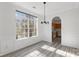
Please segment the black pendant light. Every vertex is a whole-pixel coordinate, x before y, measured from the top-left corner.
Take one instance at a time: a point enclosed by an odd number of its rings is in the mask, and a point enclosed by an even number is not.
[[[49,24],[49,21],[46,21],[46,13],[45,15],[46,11],[45,13],[46,9],[46,5],[45,7],[46,3],[47,2],[43,2],[44,6],[44,21],[41,21],[41,24]]]

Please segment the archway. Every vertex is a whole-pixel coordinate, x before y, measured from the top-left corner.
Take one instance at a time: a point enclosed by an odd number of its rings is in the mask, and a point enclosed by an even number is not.
[[[61,21],[60,17],[56,16],[52,19],[52,42],[57,43],[61,43]]]

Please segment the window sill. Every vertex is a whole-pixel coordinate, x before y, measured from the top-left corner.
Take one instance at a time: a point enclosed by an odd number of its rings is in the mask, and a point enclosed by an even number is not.
[[[32,37],[28,37],[16,39],[17,40],[23,40],[31,38],[37,37],[39,36],[30,36]]]
[[[29,38],[27,37],[23,38],[15,39],[17,40],[24,40]]]
[[[28,38],[38,37],[39,36],[32,36]]]

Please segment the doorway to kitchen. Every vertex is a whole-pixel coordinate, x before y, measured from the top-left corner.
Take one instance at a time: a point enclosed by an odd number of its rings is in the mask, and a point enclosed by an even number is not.
[[[60,17],[56,16],[52,19],[52,42],[57,43],[61,43],[61,21]]]

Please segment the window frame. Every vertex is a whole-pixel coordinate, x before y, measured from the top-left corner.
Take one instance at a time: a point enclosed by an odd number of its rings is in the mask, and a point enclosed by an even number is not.
[[[27,26],[28,30],[27,33],[27,37],[19,38],[15,38],[18,40],[26,39],[34,37],[38,37],[38,17],[24,12],[22,12],[18,10],[15,11],[18,12],[19,12],[23,14],[28,15],[28,21],[27,19],[28,23]],[[34,24],[34,29],[35,27],[36,26],[36,34],[30,37],[29,34],[30,34],[29,31],[29,22],[30,16],[37,18],[33,20],[35,21],[33,22],[37,22],[35,23]],[[17,19],[16,18],[16,20],[17,20]],[[35,32],[35,29],[34,30]],[[17,33],[16,32],[16,34],[17,34]],[[35,25],[35,24],[36,24],[36,25]]]

